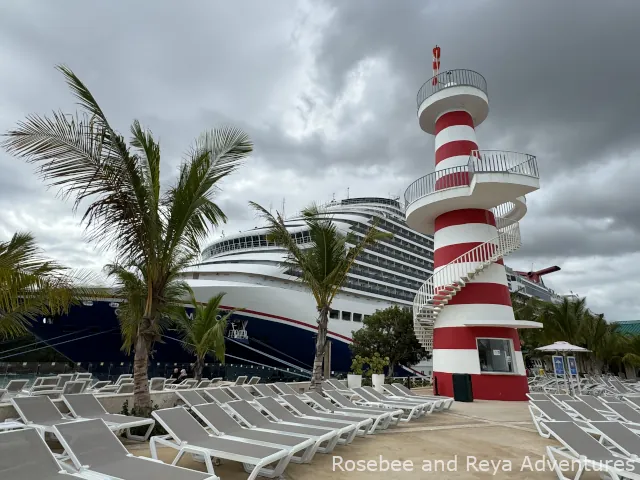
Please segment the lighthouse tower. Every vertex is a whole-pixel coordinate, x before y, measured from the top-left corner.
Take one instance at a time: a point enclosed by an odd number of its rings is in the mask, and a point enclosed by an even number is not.
[[[480,149],[475,130],[488,116],[487,84],[482,75],[470,70],[450,70],[439,73],[440,47],[434,49],[434,76],[419,89],[417,100],[419,126],[426,132],[435,136],[435,171],[414,181],[405,192],[407,224],[422,233],[434,236],[434,273],[420,288],[414,300],[414,327],[416,335],[426,350],[433,353],[433,388],[441,395],[453,396],[453,375],[470,373],[474,399],[526,400],[528,385],[517,329],[542,327],[536,322],[515,320],[504,266],[503,258],[520,247],[521,241],[518,221],[527,213],[525,195],[540,188],[536,157],[523,153]]]

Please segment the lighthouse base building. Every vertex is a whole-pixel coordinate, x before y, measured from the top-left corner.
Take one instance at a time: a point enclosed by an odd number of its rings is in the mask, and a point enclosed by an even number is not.
[[[417,231],[434,236],[434,273],[421,287],[413,301],[414,331],[425,349],[433,354],[433,390],[442,395],[453,396],[454,374],[470,374],[474,399],[525,400],[528,386],[518,333],[520,328],[541,328],[538,322],[515,320],[503,259],[521,246],[519,221],[527,211],[525,195],[540,188],[537,161],[533,155],[506,151],[479,149],[475,130],[488,116],[488,99],[485,79],[478,73],[468,70],[453,70],[436,74],[423,85],[418,94],[418,122],[424,131],[435,136],[435,170],[410,184],[405,194],[407,224]],[[439,53],[434,50],[434,71]]]

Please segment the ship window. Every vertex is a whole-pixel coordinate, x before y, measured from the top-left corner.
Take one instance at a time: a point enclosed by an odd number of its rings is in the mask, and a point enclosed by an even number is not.
[[[332,319],[339,319],[339,311],[331,309],[329,313],[329,318]]]
[[[510,373],[514,372],[514,368],[512,351],[513,351],[511,339],[477,338],[478,352],[481,372],[503,372]]]
[[[351,319],[351,312],[343,311],[341,312],[342,320],[345,320],[350,321]]]
[[[358,313],[353,313],[353,321],[357,322],[361,322],[362,320],[362,314]]]

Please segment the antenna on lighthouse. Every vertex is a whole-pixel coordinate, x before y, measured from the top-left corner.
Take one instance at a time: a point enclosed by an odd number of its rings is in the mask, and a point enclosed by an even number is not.
[[[437,76],[439,72],[440,64],[440,57],[441,51],[440,47],[437,44],[433,49],[433,74],[432,85],[435,86],[438,84],[438,80]]]

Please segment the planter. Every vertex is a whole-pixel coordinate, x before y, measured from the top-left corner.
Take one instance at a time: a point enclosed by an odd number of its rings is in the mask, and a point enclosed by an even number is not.
[[[372,384],[374,389],[381,393],[383,393],[382,385],[384,385],[385,375],[383,374],[372,374]]]
[[[362,385],[362,375],[350,374],[348,374],[347,378],[348,388],[354,388],[361,387]]]

